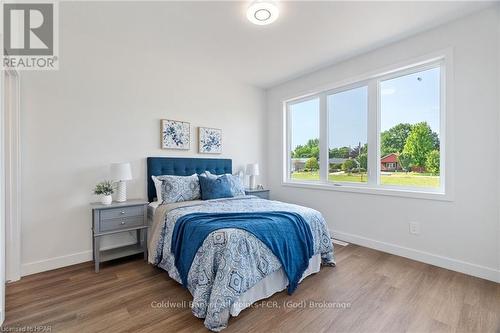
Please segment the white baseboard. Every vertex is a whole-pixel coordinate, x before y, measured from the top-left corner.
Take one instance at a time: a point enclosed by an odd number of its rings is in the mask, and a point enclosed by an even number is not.
[[[471,263],[418,250],[401,246],[380,241],[340,231],[331,230],[331,235],[338,239],[355,244],[400,256],[440,267],[470,275],[500,283],[500,270]]]
[[[331,230],[331,234],[337,239],[370,248],[400,256],[444,268],[500,283],[500,270],[466,262],[422,251],[401,246],[380,241],[340,231]],[[92,260],[92,251],[84,251],[78,253],[22,264],[21,271],[21,275],[24,276],[50,270],[72,265]],[[129,245],[133,243],[125,243],[117,246]]]
[[[24,276],[46,271],[55,269],[76,264],[92,260],[92,251],[85,251],[81,252],[63,256],[46,259],[29,263],[21,264],[21,276]]]
[[[344,247],[349,245],[349,243],[336,239],[332,238],[332,242],[337,245],[344,246]]]
[[[21,276],[24,276],[42,272],[51,270],[84,262],[91,261],[93,258],[93,254],[91,250],[81,252],[58,257],[51,258],[24,264],[21,265]],[[135,244],[135,241],[131,242],[126,242],[122,244],[115,244],[111,246],[101,248],[101,250],[106,250],[112,248]]]

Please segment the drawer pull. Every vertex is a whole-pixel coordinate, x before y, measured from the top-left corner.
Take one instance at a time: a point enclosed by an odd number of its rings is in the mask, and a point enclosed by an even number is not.
[[[125,221],[121,221],[121,225],[124,225],[126,222]]]
[[[125,211],[124,211],[119,212],[123,215],[124,213],[125,215]]]

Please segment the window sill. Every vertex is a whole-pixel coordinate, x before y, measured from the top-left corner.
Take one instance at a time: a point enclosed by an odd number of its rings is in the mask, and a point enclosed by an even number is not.
[[[310,181],[312,182],[282,181],[282,186],[290,187],[322,190],[344,192],[357,193],[373,195],[378,195],[402,197],[407,198],[443,201],[453,201],[451,195],[443,193],[438,190],[427,189],[409,188],[379,187],[375,188],[368,185],[358,185],[351,183],[339,184],[341,183],[329,183]]]

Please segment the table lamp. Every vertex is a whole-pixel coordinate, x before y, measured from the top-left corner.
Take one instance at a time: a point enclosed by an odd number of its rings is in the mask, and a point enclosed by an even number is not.
[[[256,187],[256,176],[260,175],[259,174],[259,166],[257,163],[253,163],[251,164],[247,164],[246,169],[246,175],[250,176],[249,183],[250,190],[251,189],[255,189]]]
[[[126,162],[124,163],[115,163],[111,164],[111,178],[117,182],[117,189],[116,202],[126,202],[126,181],[132,179],[132,176],[130,163]]]

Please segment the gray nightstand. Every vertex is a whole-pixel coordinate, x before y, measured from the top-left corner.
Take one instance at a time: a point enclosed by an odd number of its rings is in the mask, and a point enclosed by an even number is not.
[[[107,261],[144,252],[144,259],[147,260],[147,208],[148,202],[144,200],[129,200],[125,202],[114,202],[109,205],[105,205],[98,203],[91,204],[92,209],[93,251],[95,266],[95,271],[99,273],[99,266],[101,262]],[[107,250],[100,250],[100,240],[102,236],[124,232],[134,231],[135,230],[137,234],[137,243],[132,245],[124,246]]]
[[[259,197],[263,199],[269,199],[269,195],[270,191],[269,189],[245,189],[245,194],[248,195],[253,195]]]

